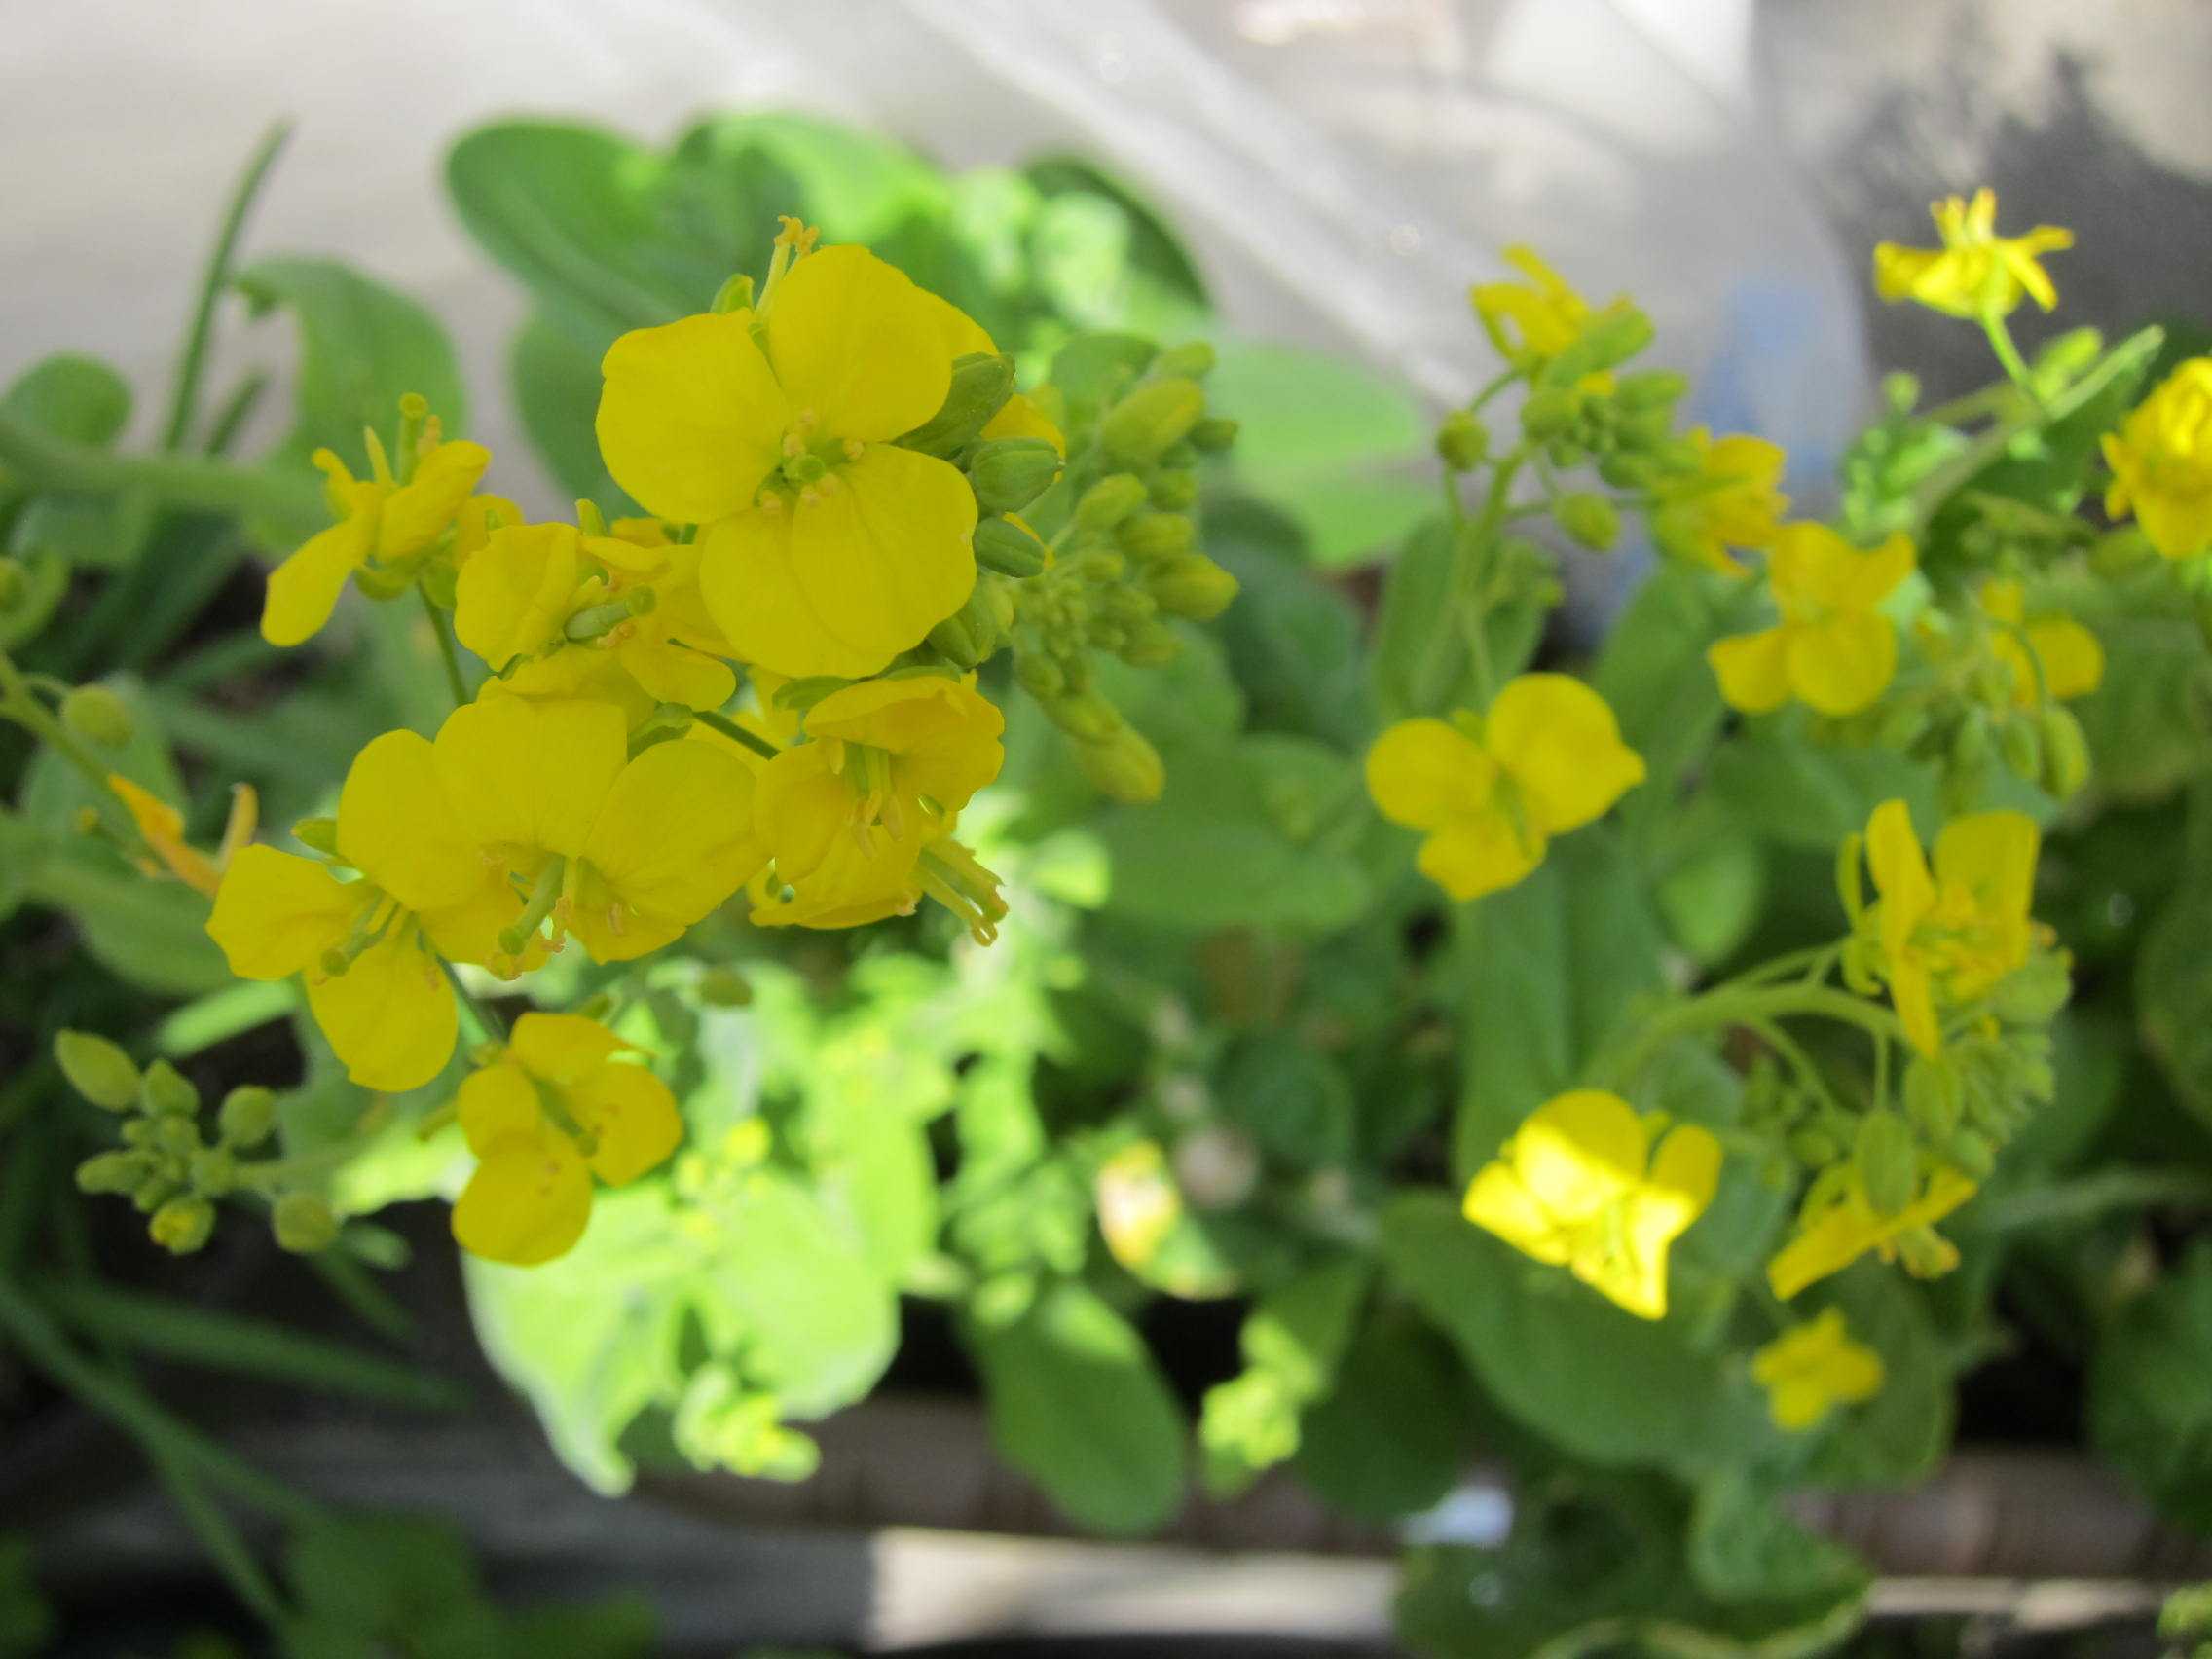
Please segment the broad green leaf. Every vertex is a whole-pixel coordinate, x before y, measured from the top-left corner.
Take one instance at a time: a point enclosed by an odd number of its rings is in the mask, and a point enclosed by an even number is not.
[[[201,994],[234,982],[226,959],[203,930],[209,909],[205,898],[176,882],[152,879],[129,868],[103,847],[49,856],[26,880],[26,900],[67,911],[92,955],[117,976],[157,994],[184,996]]]
[[[1226,1050],[1213,1074],[1213,1091],[1225,1119],[1242,1127],[1269,1160],[1298,1170],[1343,1167],[1352,1155],[1354,1122],[1351,1089],[1340,1067],[1327,1056],[1272,1031],[1239,1038]]]
[[[30,556],[50,566],[56,558],[71,566],[125,564],[136,555],[151,525],[152,501],[135,496],[39,496],[24,499],[28,493],[13,479],[0,479],[0,516],[16,506],[13,522],[5,522],[7,550],[19,560]],[[103,361],[75,353],[55,353],[37,362],[12,382],[0,400],[9,413],[56,436],[96,448],[108,448],[127,425],[133,401],[129,384]],[[44,617],[43,595],[35,592],[16,602],[0,629],[0,645],[26,637]]]
[[[1956,1412],[1951,1363],[1921,1290],[1886,1265],[1864,1261],[1826,1283],[1806,1308],[1808,1314],[1827,1305],[1842,1309],[1852,1337],[1877,1350],[1884,1364],[1884,1386],[1869,1402],[1839,1410],[1824,1430],[1804,1477],[1823,1486],[1906,1488],[1932,1475],[1949,1447]]]
[[[115,369],[95,357],[61,351],[45,357],[18,375],[0,395],[0,403],[11,414],[30,422],[54,435],[95,447],[110,446],[128,424],[133,402],[129,385]]]
[[[1873,808],[1889,798],[1905,798],[1918,825],[1937,824],[1936,780],[1931,770],[1888,750],[1822,746],[1813,742],[1796,717],[1784,714],[1744,729],[1719,747],[1711,758],[1706,787],[1733,823],[1771,841],[1832,854],[1850,834],[1862,833]]]
[[[1810,1598],[1840,1600],[1862,1595],[1869,1579],[1865,1567],[1844,1547],[1806,1531],[1776,1502],[1781,1491],[1748,1469],[1726,1468],[1700,1486],[1695,1495],[1687,1543],[1688,1566],[1701,1591],[1730,1601]]]
[[[1428,1329],[1405,1317],[1382,1316],[1359,1334],[1337,1370],[1333,1388],[1304,1414],[1295,1468],[1329,1507],[1370,1524],[1384,1524],[1432,1507],[1456,1484],[1471,1449],[1473,1427],[1465,1389],[1450,1350]]]
[[[540,315],[534,315],[513,338],[508,360],[510,380],[527,435],[564,494],[595,501],[609,518],[635,513],[635,503],[608,475],[601,460],[594,425],[602,383],[599,354],[577,344],[572,335]]]
[[[2100,793],[2124,803],[2147,803],[2164,799],[2212,762],[2212,721],[2207,719],[2207,693],[2212,690],[2212,659],[2194,620],[2185,614],[2166,614],[2116,608],[2084,616],[2099,638],[2105,653],[2105,675],[2097,689],[2070,706],[2081,722],[2092,756],[2092,787]]]
[[[1047,1288],[1017,1321],[996,1327],[972,1318],[964,1328],[981,1376],[994,1438],[1008,1458],[1032,1478],[1069,1518],[1099,1532],[1137,1533],[1157,1528],[1171,1517],[1183,1501],[1186,1422],[1141,1336],[1105,1303],[1081,1284],[1070,1281]]]
[[[1055,156],[1029,162],[1021,175],[1045,200],[1076,193],[1104,200],[1120,212],[1127,224],[1127,256],[1130,289],[1125,325],[1169,338],[1198,326],[1212,303],[1191,253],[1179,242],[1162,214],[1130,186],[1081,157]]]
[[[1621,810],[1634,837],[1645,842],[1673,806],[1683,783],[1720,729],[1724,712],[1716,680],[1704,653],[1714,641],[1736,628],[1751,626],[1744,587],[1702,571],[1668,563],[1654,571],[1637,590],[1611,625],[1590,673],[1591,684],[1613,710],[1625,743],[1644,759],[1647,779],[1626,796]]]
[[[1252,729],[1282,731],[1325,741],[1351,753],[1364,752],[1378,728],[1361,649],[1359,612],[1349,600],[1306,564],[1305,542],[1296,526],[1261,503],[1239,497],[1209,506],[1204,522],[1206,550],[1237,577],[1242,591],[1215,625],[1231,668],[1249,704],[1249,721]]]
[[[2171,1518],[2194,1529],[2212,1529],[2212,1390],[2205,1382],[2212,1374],[2212,1245],[2200,1239],[2177,1267],[2153,1288],[2117,1309],[2102,1335],[2090,1368],[2087,1418],[2092,1442]]]
[[[1479,676],[1455,613],[1452,596],[1458,561],[1455,532],[1440,518],[1419,523],[1389,566],[1370,647],[1370,677],[1379,719],[1386,723],[1417,716],[1442,716],[1456,708],[1477,708],[1482,702]],[[1543,631],[1544,608],[1531,601],[1494,608],[1487,617],[1485,630],[1494,685],[1501,685],[1530,662]]]
[[[2134,990],[2142,1039],[2180,1097],[2200,1118],[2212,1123],[2212,950],[2206,946],[2212,936],[2212,783],[2200,782],[2192,790],[2184,833],[2184,880],[2146,929],[2134,972]]]

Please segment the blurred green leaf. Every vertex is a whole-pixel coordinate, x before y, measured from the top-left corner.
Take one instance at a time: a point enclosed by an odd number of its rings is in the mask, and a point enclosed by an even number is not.
[[[1335,1373],[1334,1386],[1304,1414],[1295,1468],[1327,1505],[1364,1523],[1384,1524],[1432,1507],[1457,1484],[1472,1447],[1472,1424],[1467,1392],[1450,1351],[1432,1332],[1402,1314],[1380,1316],[1356,1337]]]
[[[600,355],[577,343],[572,335],[540,315],[533,315],[516,335],[510,348],[509,370],[516,405],[530,440],[564,495],[595,501],[609,518],[635,513],[635,503],[613,481],[602,461],[593,424],[601,388]]]
[[[1412,530],[1387,571],[1369,650],[1369,671],[1378,717],[1386,723],[1417,716],[1441,716],[1457,707],[1475,708],[1481,701],[1479,679],[1459,629],[1437,624],[1450,611],[1457,539],[1450,526],[1439,518],[1426,520]],[[1545,610],[1531,601],[1493,608],[1486,619],[1492,672],[1499,683],[1521,671],[1530,659],[1541,637]]]
[[[1204,520],[1206,551],[1238,578],[1242,592],[1215,625],[1235,677],[1249,702],[1250,727],[1316,738],[1351,753],[1363,753],[1378,727],[1361,649],[1361,618],[1353,604],[1319,573],[1308,568],[1303,535],[1291,521],[1247,497],[1233,497],[1208,506]]]
[[[2212,1389],[2205,1384],[2212,1372],[2212,1241],[2199,1239],[2178,1266],[2151,1289],[2116,1309],[2097,1346],[2089,1372],[2087,1417],[2091,1441],[2171,1518],[2194,1529],[2212,1529]]]

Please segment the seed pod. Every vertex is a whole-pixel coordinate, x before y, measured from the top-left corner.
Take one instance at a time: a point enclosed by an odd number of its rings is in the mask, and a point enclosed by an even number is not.
[[[1051,443],[1035,437],[987,440],[977,448],[968,465],[969,477],[980,507],[987,513],[1014,512],[1029,504],[1051,485],[1062,466],[1059,455]]]
[[[137,1102],[141,1082],[139,1069],[117,1044],[92,1033],[65,1030],[55,1035],[54,1051],[56,1062],[73,1088],[89,1102],[109,1111],[122,1112],[131,1109]]]
[[[1172,377],[1149,382],[1117,403],[1100,422],[1099,435],[1107,455],[1120,465],[1144,465],[1158,461],[1190,433],[1204,414],[1204,394],[1195,380]]]

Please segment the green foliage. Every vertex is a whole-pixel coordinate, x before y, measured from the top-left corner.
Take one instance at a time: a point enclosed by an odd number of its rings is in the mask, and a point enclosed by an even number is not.
[[[2118,1309],[2096,1346],[2089,1382],[2088,1426],[2094,1445],[2175,1520],[2197,1530],[2212,1528],[2212,1404],[2202,1383],[2212,1360],[2212,1247],[2200,1239],[2181,1262],[2154,1287]]]

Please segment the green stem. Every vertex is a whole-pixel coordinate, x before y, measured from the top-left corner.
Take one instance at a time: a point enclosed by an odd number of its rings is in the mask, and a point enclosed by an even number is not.
[[[240,432],[271,384],[271,377],[265,372],[256,371],[244,377],[220,406],[209,426],[203,452],[211,459],[226,456]]]
[[[453,964],[440,957],[439,961],[462,1005],[468,1009],[484,1039],[503,1046],[509,1037],[506,1024],[497,1011],[475,997],[461,977]]]
[[[459,658],[457,643],[453,635],[449,619],[431,598],[425,586],[418,581],[416,590],[436,640],[451,693],[457,708],[466,705],[471,699]]]
[[[0,408],[0,465],[34,489],[73,495],[108,495],[139,490],[166,505],[233,514],[262,512],[293,524],[314,524],[327,518],[319,486],[305,477],[247,467],[199,456],[112,452],[54,435],[15,412]]]
[[[765,758],[773,759],[782,752],[774,745],[720,714],[709,711],[693,711],[693,717],[696,721],[724,736],[739,743]]]
[[[112,798],[107,780],[110,770],[99,762],[36,697],[30,682],[4,650],[0,652],[0,716],[25,727],[37,740],[55,750],[87,778],[103,803]]]
[[[193,424],[217,298],[227,284],[231,263],[248,211],[291,130],[289,122],[276,122],[263,137],[235,186],[203,272],[196,307],[177,368],[161,445],[166,453],[180,449]]]
[[[1824,1017],[1858,1026],[1879,1043],[1904,1040],[1902,1025],[1894,1012],[1842,990],[1820,984],[1789,983],[1778,985],[1721,986],[1677,1005],[1648,1021],[1618,1058],[1595,1068],[1608,1086],[1626,1091],[1666,1045],[1679,1036],[1739,1024],[1751,1025],[1803,1015]]]
[[[240,1601],[266,1625],[275,1630],[289,1622],[290,1610],[233,1522],[209,1499],[195,1471],[170,1452],[149,1448],[149,1459],[176,1508]]]
[[[1979,321],[1997,358],[2009,380],[2039,415],[2043,414],[2043,404],[2027,365],[2014,343],[2002,313],[1992,310],[1982,312]]]

